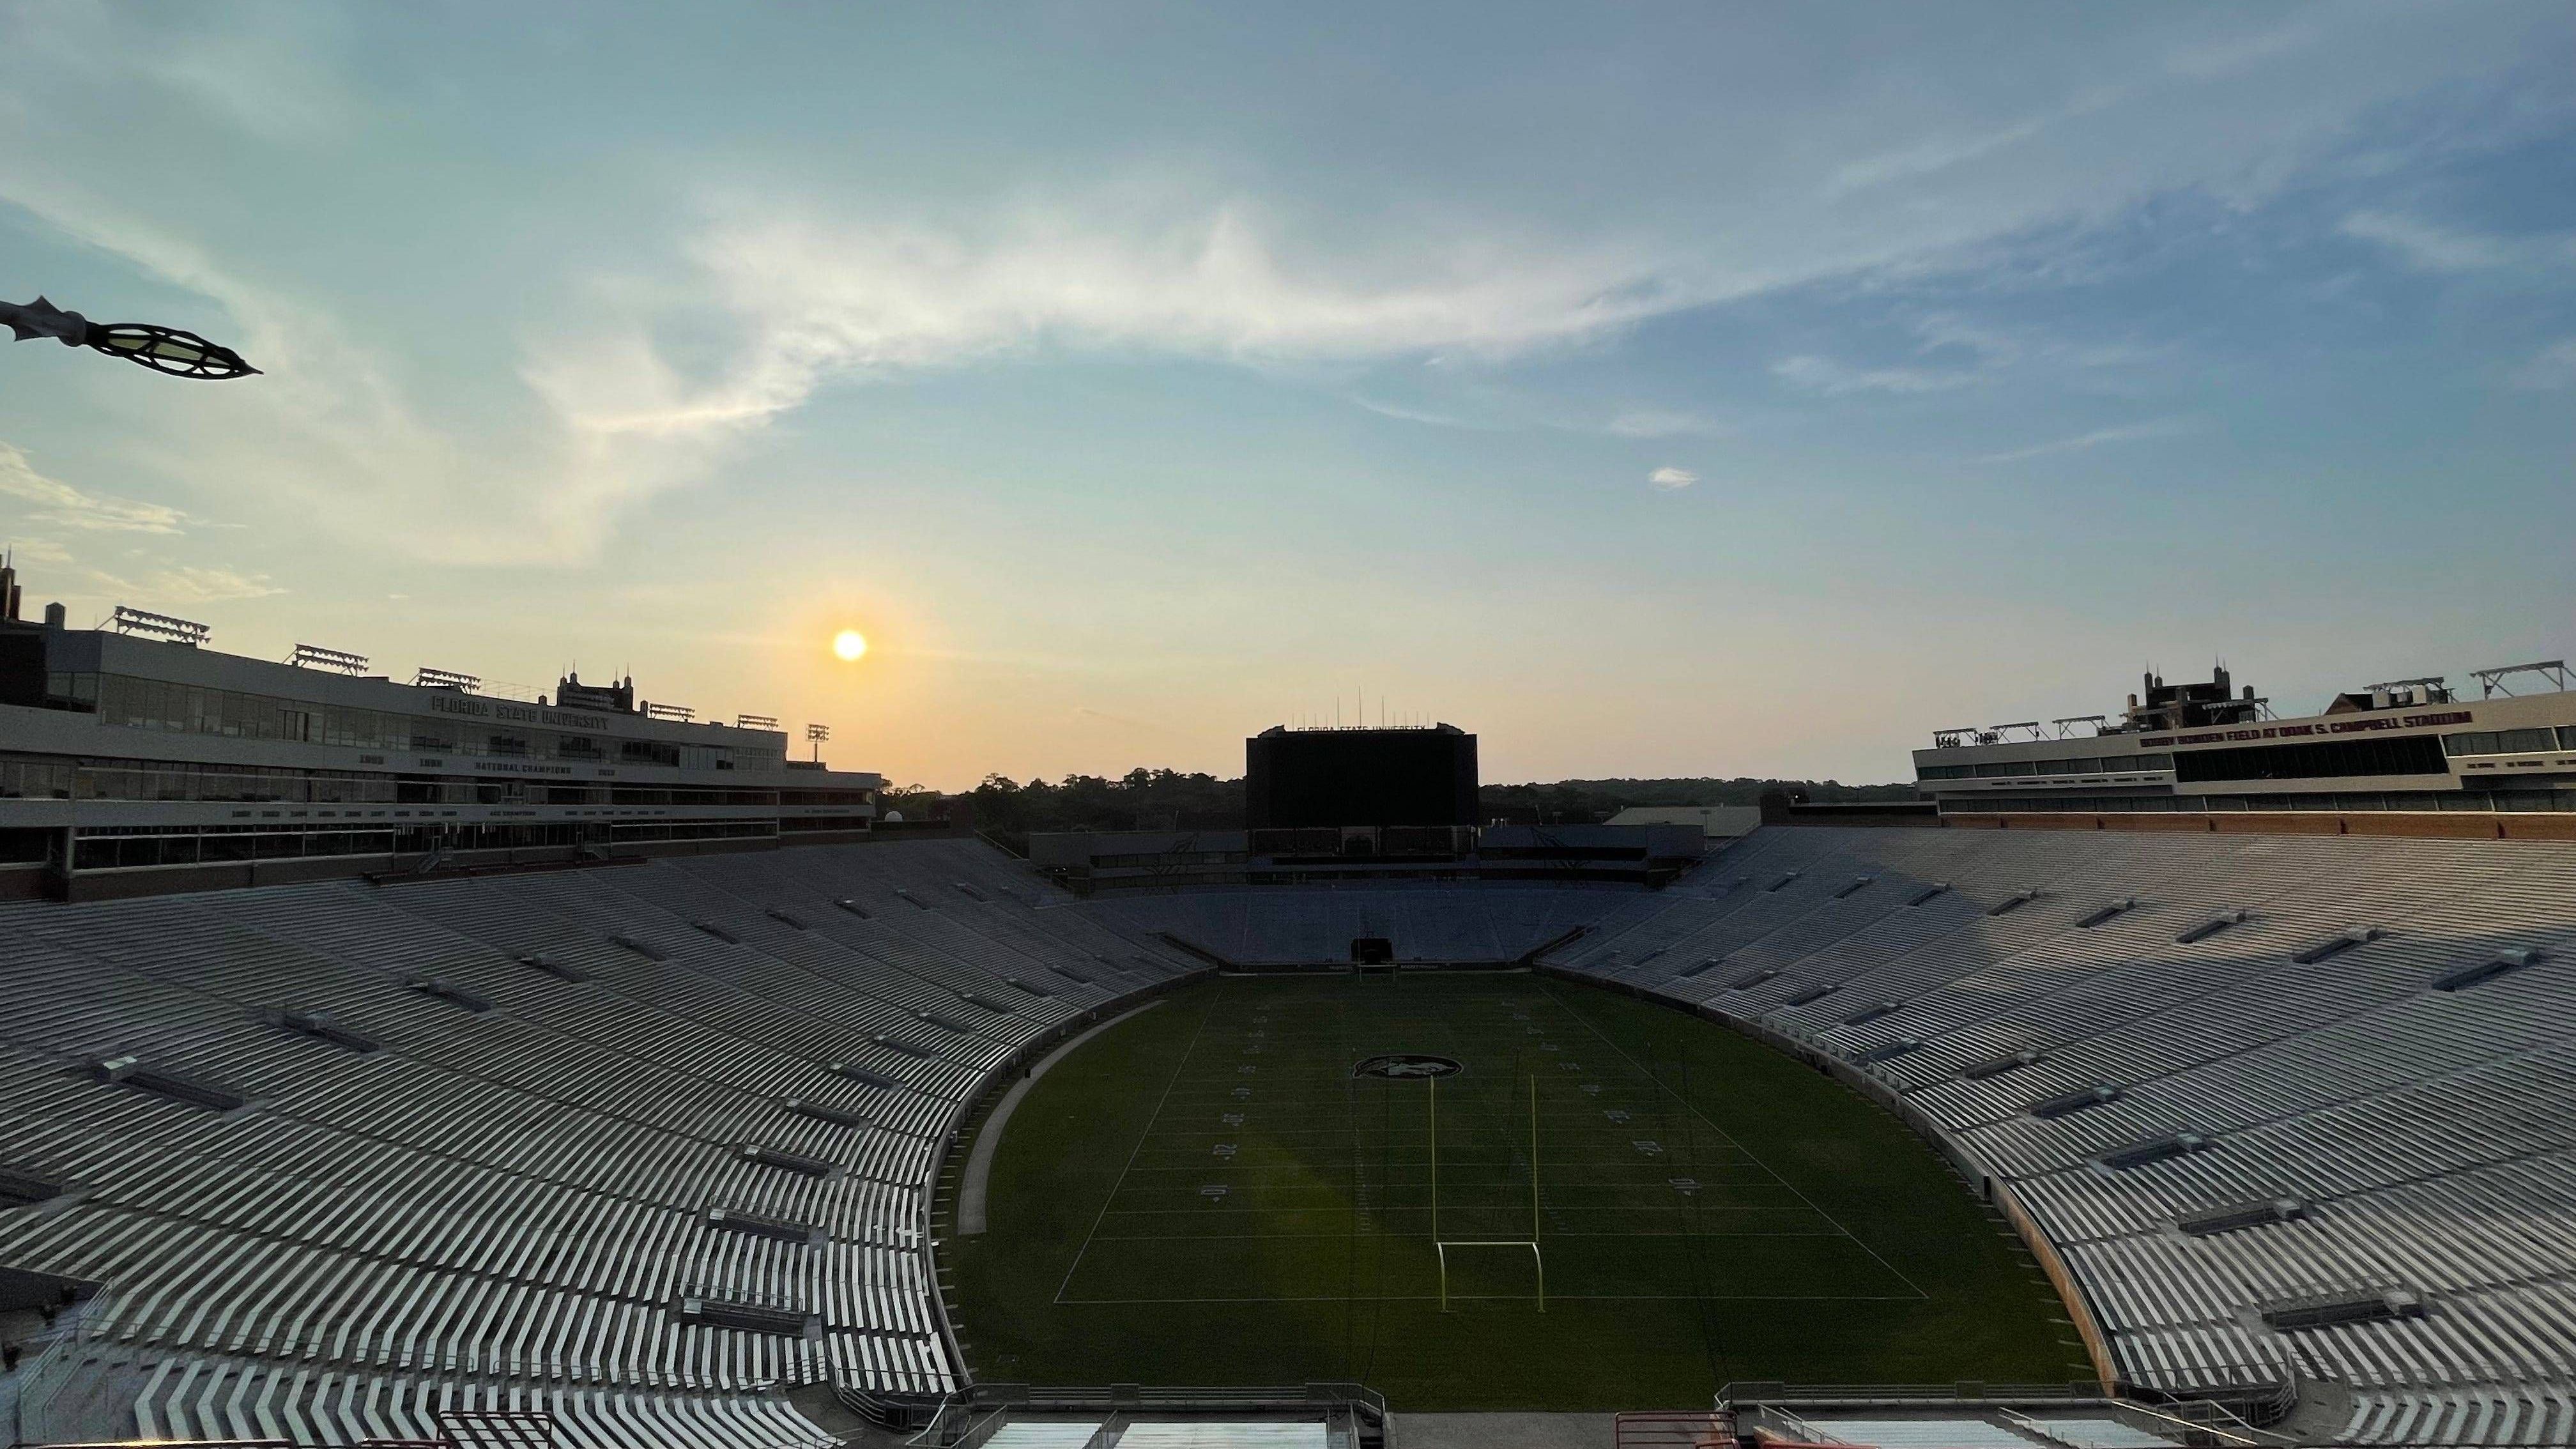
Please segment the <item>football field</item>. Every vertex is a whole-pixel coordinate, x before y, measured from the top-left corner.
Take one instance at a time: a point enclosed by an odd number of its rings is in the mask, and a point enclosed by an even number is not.
[[[943,1224],[962,1336],[979,1377],[1030,1382],[1192,1384],[1360,1379],[1407,1407],[1637,1407],[1697,1405],[1726,1378],[1867,1382],[2062,1381],[2088,1373],[2054,1293],[1958,1181],[1892,1119],[1834,1082],[1724,1029],[1614,995],[1519,973],[1376,975],[1226,977],[1182,992],[1084,1044],[1037,1083],[1008,1124],[993,1171],[988,1232],[959,1239]]]

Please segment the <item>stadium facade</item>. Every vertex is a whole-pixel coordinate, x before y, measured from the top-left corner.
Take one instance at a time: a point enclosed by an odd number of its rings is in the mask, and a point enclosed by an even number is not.
[[[882,777],[788,758],[788,737],[766,718],[719,724],[637,700],[631,678],[603,688],[566,675],[550,697],[512,698],[467,675],[423,668],[410,684],[368,673],[364,657],[300,645],[291,664],[217,652],[202,625],[121,607],[108,628],[70,629],[58,604],[39,622],[22,619],[15,573],[0,567],[0,895],[78,897],[285,881],[417,867],[426,860],[466,865],[773,846],[784,840],[851,840],[873,827]]]
[[[2001,816],[2322,812],[2480,817],[2558,817],[2555,821],[2509,820],[2505,833],[2544,833],[2576,822],[2576,703],[2564,661],[2547,661],[2475,672],[2480,697],[2468,699],[2439,676],[2383,683],[2341,694],[2321,713],[2283,719],[2249,685],[2237,694],[2223,665],[2208,682],[2169,684],[2151,672],[2120,714],[1940,730],[1932,747],[1912,752],[1919,789],[1947,816]],[[2536,683],[2541,692],[2514,695],[2510,689]]]

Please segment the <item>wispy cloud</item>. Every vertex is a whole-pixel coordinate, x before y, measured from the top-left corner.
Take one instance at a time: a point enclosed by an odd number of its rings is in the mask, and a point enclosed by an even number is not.
[[[2465,273],[2519,266],[2576,264],[2576,238],[2561,234],[2533,236],[2502,235],[2445,224],[2410,214],[2361,210],[2346,216],[2337,229],[2345,236],[2387,247],[2409,266],[2425,272]]]
[[[1773,363],[1771,373],[1790,384],[1828,396],[1867,392],[1880,392],[1903,395],[1931,393],[1969,386],[1980,380],[1976,372],[1903,367],[1883,368],[1854,368],[1817,355],[1797,355]]]
[[[1701,480],[1697,473],[1675,466],[1656,467],[1648,476],[1647,480],[1650,486],[1661,491],[1676,491],[1690,487]]]
[[[72,553],[57,541],[43,537],[21,536],[0,541],[0,551],[6,551],[17,564],[63,565],[72,562]]]
[[[1937,311],[1906,317],[1903,325],[1915,335],[1914,364],[1879,367],[1857,367],[1823,356],[1805,353],[1773,362],[1770,371],[1786,383],[1826,396],[1873,392],[1901,395],[1936,393],[1978,385],[2030,358],[2095,365],[2074,355],[2080,350],[2055,339],[2017,335],[1951,312]]]
[[[2190,430],[2189,421],[2180,419],[2165,419],[2135,424],[2110,427],[2012,450],[1981,456],[1972,461],[1982,464],[2002,464],[2049,456],[2088,451],[2099,446],[2173,436]]]
[[[2034,117],[1969,135],[1939,136],[1854,161],[1837,168],[1824,186],[1827,197],[1838,197],[1895,182],[1926,176],[1966,164],[2031,139],[2046,129],[2054,117]]]
[[[36,505],[25,517],[31,522],[74,530],[131,532],[172,535],[181,533],[189,518],[182,510],[148,502],[89,493],[35,471],[22,449],[0,442],[0,495]]]
[[[1503,357],[1624,327],[1675,305],[1653,268],[1637,257],[1552,247],[1517,250],[1463,242],[1374,259],[1300,257],[1244,202],[1175,206],[1165,220],[1140,220],[1115,197],[1099,197],[1021,212],[976,226],[778,216],[774,205],[718,222],[689,249],[726,308],[748,328],[744,347],[716,377],[686,379],[637,333],[535,357],[524,374],[578,431],[599,439],[701,437],[752,427],[802,404],[827,378],[887,374],[1053,351],[1137,351],[1258,363],[1343,362],[1449,350]]]
[[[1614,414],[1603,426],[1602,430],[1614,436],[1647,440],[1686,436],[1707,437],[1722,436],[1732,431],[1726,424],[1696,413],[1656,409],[1635,409]]]
[[[119,42],[137,71],[196,101],[206,112],[266,141],[312,147],[346,141],[367,113],[328,59],[336,46],[325,33],[337,25],[331,12],[322,8],[282,7],[258,13],[229,16],[225,25],[179,32],[153,31],[122,36]]]
[[[1024,358],[1152,355],[1301,370],[1432,354],[1494,360],[1601,336],[1672,308],[1675,297],[1643,257],[1584,247],[1408,240],[1388,255],[1358,258],[1297,247],[1247,203],[1122,205],[1133,198],[1097,196],[949,224],[786,215],[774,202],[719,218],[687,248],[701,282],[737,338],[724,362],[692,371],[675,364],[639,318],[586,340],[539,340],[520,372],[563,428],[567,458],[547,479],[540,503],[549,533],[580,535],[633,499],[714,473],[732,448],[830,385]],[[1354,398],[1378,414],[1438,426],[1488,429],[1473,416]]]
[[[2502,266],[2513,260],[2514,249],[2501,239],[2480,233],[2447,227],[2416,217],[2397,213],[2364,211],[2345,216],[2338,229],[2345,236],[2385,246],[2416,269],[2439,272],[2463,272]]]
[[[247,574],[224,567],[178,566],[130,577],[93,569],[88,571],[89,582],[103,594],[143,605],[181,606],[254,599],[280,595],[289,591],[263,574]]]
[[[2227,77],[2315,45],[2326,32],[2319,12],[2309,12],[2261,31],[2193,42],[2167,53],[2163,66],[2170,74],[2197,82]]]
[[[146,580],[144,586],[153,596],[178,602],[197,603],[253,599],[278,595],[289,592],[263,574],[248,574],[222,567],[193,567],[183,566],[159,572]]]
[[[160,504],[88,493],[36,471],[21,448],[0,442],[0,496],[35,505],[24,517],[32,523],[89,533],[179,537],[201,522],[183,511]],[[93,567],[79,570],[98,591],[141,602],[186,605],[260,598],[287,592],[264,575],[244,573],[230,568],[175,565],[130,578]],[[75,564],[75,552],[52,538],[38,536],[13,539],[7,545],[20,562],[65,567]],[[124,556],[148,560],[158,546],[126,548],[115,544]],[[97,547],[111,546],[107,539],[97,539]]]
[[[2570,338],[2543,349],[2514,370],[2511,376],[2514,385],[2525,390],[2540,391],[2576,387],[2576,338]]]
[[[176,100],[191,124],[215,123],[268,143],[319,145],[343,142],[366,113],[337,66],[344,20],[324,7],[250,6],[186,15],[157,15],[114,6],[65,5],[17,8],[7,18],[9,47],[56,86],[98,86],[132,99],[147,89]]]
[[[2023,357],[2027,344],[2023,338],[1950,312],[1933,312],[1910,319],[1908,326],[1920,339],[1919,350],[1928,355],[1950,349],[1967,354],[1981,368],[2005,367]]]
[[[1936,133],[1897,148],[1851,161],[1835,169],[1825,185],[1825,195],[1835,197],[1946,172],[2023,145],[2067,124],[2176,91],[2233,76],[2314,45],[2323,30],[2305,17],[2267,30],[2187,44],[2167,52],[2159,66],[2140,71],[2121,83],[2084,85],[2062,103],[2046,111],[1973,130]]]
[[[1503,425],[1473,421],[1450,414],[1386,403],[1360,396],[1354,396],[1349,400],[1364,410],[1390,419],[1430,426],[1478,431],[1503,431]]]

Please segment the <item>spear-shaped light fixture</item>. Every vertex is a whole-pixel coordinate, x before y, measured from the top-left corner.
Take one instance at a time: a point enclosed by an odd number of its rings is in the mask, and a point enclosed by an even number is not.
[[[8,325],[19,342],[49,336],[71,347],[88,347],[111,357],[120,357],[171,376],[201,379],[226,379],[258,374],[238,353],[184,330],[141,323],[94,324],[79,313],[60,309],[41,295],[32,303],[23,305],[0,302],[0,324]]]

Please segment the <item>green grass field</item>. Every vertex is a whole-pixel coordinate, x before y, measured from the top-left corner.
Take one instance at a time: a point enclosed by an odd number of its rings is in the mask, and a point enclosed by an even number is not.
[[[959,1239],[945,1199],[937,1223],[961,1335],[978,1378],[1056,1384],[1236,1384],[1358,1379],[1385,1392],[1398,1409],[1691,1407],[1731,1378],[1854,1383],[2057,1382],[2091,1376],[2062,1305],[2010,1233],[1896,1120],[1838,1083],[1739,1035],[1646,1002],[1524,974],[1334,975],[1224,978],[1188,989],[1092,1039],[1038,1082],[1007,1124],[991,1178],[988,1233]],[[1451,1057],[1465,1070],[1434,1082],[1353,1076],[1363,1058],[1400,1051]],[[1442,1311],[1439,1241],[1513,1244],[1447,1249],[1449,1309]],[[1531,1092],[1538,1117],[1534,1228]]]

